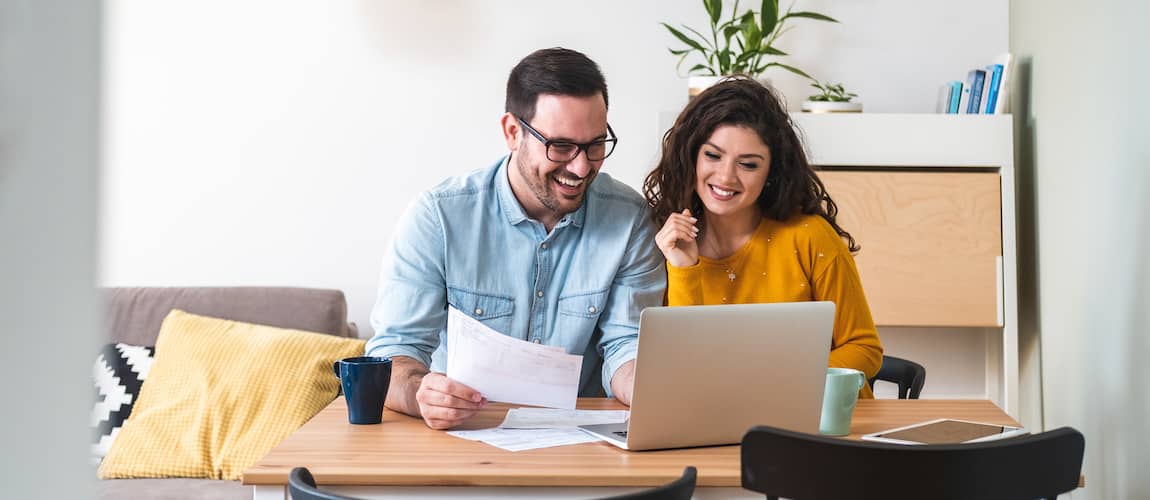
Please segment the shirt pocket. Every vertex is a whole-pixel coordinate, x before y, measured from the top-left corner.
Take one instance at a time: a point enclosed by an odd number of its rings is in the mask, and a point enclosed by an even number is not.
[[[448,303],[465,314],[483,323],[487,326],[505,335],[510,334],[511,321],[514,310],[514,302],[512,298],[502,295],[477,292],[448,286]]]
[[[590,339],[596,325],[604,307],[608,293],[608,289],[598,291],[588,292],[580,292],[563,295],[558,299],[558,318],[557,333],[566,337],[573,337]]]

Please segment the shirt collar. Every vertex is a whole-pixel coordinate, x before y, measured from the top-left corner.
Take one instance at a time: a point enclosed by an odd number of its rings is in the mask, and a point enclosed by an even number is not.
[[[504,157],[496,174],[496,188],[501,207],[510,225],[517,225],[522,222],[530,219],[521,205],[510,186],[509,173],[511,154]],[[582,228],[585,220],[587,200],[589,193],[585,192],[583,202],[576,211],[562,217],[555,227],[559,228],[569,224]]]

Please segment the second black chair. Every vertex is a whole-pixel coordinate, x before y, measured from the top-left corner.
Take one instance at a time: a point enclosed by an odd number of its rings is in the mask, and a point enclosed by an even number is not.
[[[689,466],[684,469],[682,476],[674,481],[661,486],[634,493],[610,497],[602,500],[691,500],[696,486],[697,470],[694,466]]]
[[[874,378],[868,381],[873,392],[875,379],[898,384],[898,399],[918,399],[925,382],[926,371],[924,367],[918,363],[901,358],[884,355],[882,366]]]
[[[611,497],[603,500],[690,500],[693,495],[696,483],[697,471],[695,467],[689,466],[684,469],[682,476],[670,483],[664,485],[634,493]],[[361,500],[356,498],[339,495],[319,490],[313,476],[307,468],[297,467],[290,472],[289,479],[289,488],[292,500]]]
[[[978,443],[946,445],[903,445],[833,438],[759,426],[749,430],[741,442],[741,474],[743,488],[766,494],[768,499],[783,497],[796,500],[846,499],[1021,499],[1052,498],[1078,487],[1083,458],[1084,437],[1069,426],[1038,434]]]
[[[314,478],[307,468],[300,467],[296,467],[289,473],[289,484],[290,498],[293,500],[361,500],[353,497],[349,497],[322,491],[318,489]]]

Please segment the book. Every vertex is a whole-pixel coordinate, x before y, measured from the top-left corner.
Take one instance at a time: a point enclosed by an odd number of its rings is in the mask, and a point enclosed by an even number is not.
[[[1003,68],[1000,76],[998,93],[995,105],[994,114],[998,114],[1009,113],[1010,82],[1013,68],[1011,53],[1005,53],[995,57],[992,61],[993,64],[1002,65]]]
[[[960,101],[963,91],[962,83],[958,81],[953,81],[949,83],[951,88],[950,95],[950,102],[948,108],[947,113],[952,114],[957,114],[960,106]]]
[[[969,94],[969,99],[963,111],[968,114],[978,114],[981,108],[983,92],[986,80],[986,74],[985,70],[975,69],[968,73],[967,83],[970,89]]]
[[[948,112],[952,88],[949,83],[939,86],[935,109],[936,113],[944,114]]]
[[[985,114],[995,114],[995,110],[1001,82],[1001,77],[1003,68],[1001,64],[994,64],[986,67],[987,71],[990,75],[990,82],[987,86],[986,104],[985,109]]]

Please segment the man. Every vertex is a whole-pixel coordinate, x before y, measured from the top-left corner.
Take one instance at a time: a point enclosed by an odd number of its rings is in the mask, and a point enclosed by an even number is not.
[[[580,394],[598,393],[599,386],[625,404],[630,405],[639,314],[644,307],[661,305],[666,283],[663,260],[653,240],[656,229],[648,219],[645,201],[636,191],[598,171],[618,141],[607,122],[608,89],[598,66],[583,54],[564,48],[537,50],[518,63],[509,76],[501,128],[510,153],[494,166],[449,179],[420,196],[402,217],[383,264],[379,296],[371,316],[376,335],[367,343],[367,354],[393,358],[392,378],[386,404],[391,409],[422,418],[430,428],[447,429],[464,422],[488,403],[481,393],[446,376],[446,307],[450,305],[506,335],[584,355]]]

